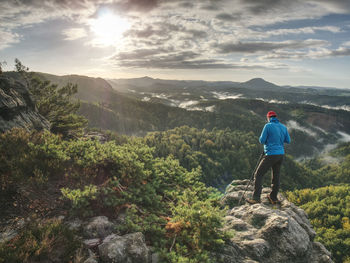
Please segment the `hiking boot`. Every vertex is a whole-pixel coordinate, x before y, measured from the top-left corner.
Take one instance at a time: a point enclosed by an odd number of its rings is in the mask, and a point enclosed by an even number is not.
[[[253,199],[246,199],[246,201],[250,204],[254,204],[261,203],[261,200]]]
[[[281,204],[281,201],[277,200],[279,199],[273,200],[270,195],[269,193],[267,196],[267,198],[271,204],[275,205],[276,204]]]

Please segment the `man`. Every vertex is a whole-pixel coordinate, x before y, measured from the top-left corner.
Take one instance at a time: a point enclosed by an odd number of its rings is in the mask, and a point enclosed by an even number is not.
[[[259,203],[261,202],[260,198],[262,189],[262,183],[263,175],[272,167],[272,189],[271,193],[266,196],[272,204],[280,203],[277,196],[279,190],[280,180],[280,170],[281,166],[284,156],[284,143],[290,143],[290,137],[288,133],[287,128],[282,124],[281,124],[277,118],[277,114],[273,111],[269,111],[267,114],[267,118],[268,122],[264,127],[261,134],[259,140],[261,144],[264,144],[264,155],[262,158],[254,175],[255,181],[254,190],[252,199],[247,199],[247,202],[251,204]]]

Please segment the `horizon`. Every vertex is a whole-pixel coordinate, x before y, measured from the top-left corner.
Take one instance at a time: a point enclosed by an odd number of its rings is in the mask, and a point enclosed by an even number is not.
[[[349,89],[350,78],[347,70],[350,65],[350,3],[342,0],[330,1],[317,0],[299,1],[270,1],[266,4],[256,0],[245,1],[211,0],[187,2],[182,0],[169,1],[155,0],[123,0],[79,1],[36,0],[28,1],[1,1],[0,6],[0,62],[7,61],[4,71],[10,71],[14,65],[13,60],[17,58],[32,71],[58,75],[80,75],[107,79],[140,78],[147,76],[155,79],[247,82],[254,78],[262,78],[280,86],[316,86]]]
[[[251,81],[251,80],[260,79],[266,82],[276,85],[280,87],[297,87],[295,88],[302,87],[319,88],[340,89],[346,89],[344,90],[350,89],[350,88],[341,88],[328,86],[308,85],[304,85],[300,84],[300,85],[281,84],[275,83],[266,79],[262,77],[255,77],[245,80],[241,81],[229,80],[213,80],[193,79],[176,79],[172,78],[170,79],[162,78],[158,78],[145,75],[144,76],[125,78],[106,78],[97,76],[97,77],[79,74],[73,74],[75,73],[67,74],[56,74],[44,72],[38,72],[30,71],[30,72],[42,74],[47,74],[56,76],[60,77],[69,76],[76,76],[83,77],[96,78],[100,78],[106,80],[106,81],[111,80],[129,80],[136,79],[149,78],[155,80],[176,81],[193,81],[214,82],[226,82],[239,83],[243,83]],[[2,71],[5,72],[14,72],[13,70],[9,70],[7,71]]]

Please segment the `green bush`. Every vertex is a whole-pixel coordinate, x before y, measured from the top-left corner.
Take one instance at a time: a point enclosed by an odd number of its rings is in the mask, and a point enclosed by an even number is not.
[[[173,257],[190,262],[201,262],[208,261],[210,251],[216,246],[220,246],[224,240],[225,234],[219,230],[223,222],[223,214],[219,211],[218,192],[202,183],[203,173],[201,167],[197,166],[189,170],[181,166],[180,161],[170,155],[165,158],[155,155],[155,149],[145,144],[142,139],[136,138],[130,139],[121,144],[112,141],[101,143],[99,141],[83,138],[68,140],[49,132],[40,132],[28,133],[22,130],[13,130],[3,135],[0,144],[0,152],[6,152],[6,147],[13,147],[12,151],[6,153],[6,158],[0,165],[0,169],[7,172],[8,182],[3,176],[2,181],[5,185],[10,181],[13,187],[27,186],[35,189],[37,184],[31,184],[28,178],[37,178],[47,187],[42,187],[41,191],[54,187],[61,191],[62,197],[70,207],[73,214],[81,217],[104,214],[110,217],[116,217],[124,210],[126,214],[126,223],[118,228],[119,232],[124,233],[139,231],[144,233],[147,241],[160,251],[163,250],[164,258],[169,258]],[[167,231],[166,226],[170,219],[174,222],[189,222],[178,237],[176,244],[172,245],[172,238]],[[199,208],[204,214],[195,214]],[[188,206],[183,204],[190,202]]]
[[[93,214],[89,206],[91,201],[96,199],[98,194],[98,190],[97,186],[93,185],[86,185],[83,190],[77,189],[62,188],[61,190],[63,198],[63,199],[67,199],[71,201],[72,205],[72,209],[76,212],[83,215],[84,216],[88,216]]]
[[[346,262],[350,253],[350,225],[349,221],[350,215],[350,198],[349,194],[350,190],[350,185],[343,185],[339,186],[331,186],[319,188],[314,190],[310,189],[297,190],[293,192],[287,192],[287,196],[289,200],[304,209],[308,215],[311,223],[317,234],[316,241],[318,241],[325,245],[328,250],[331,251],[332,255],[336,262]]]
[[[59,219],[50,219],[38,223],[34,222],[28,225],[25,229],[20,232],[18,236],[11,240],[0,245],[0,263],[16,263],[39,262],[42,260],[57,262],[70,262],[74,257],[77,251],[81,246],[81,244],[72,231],[67,228]]]

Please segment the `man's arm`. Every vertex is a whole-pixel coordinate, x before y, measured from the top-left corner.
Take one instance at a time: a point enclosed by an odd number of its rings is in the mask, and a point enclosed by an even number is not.
[[[286,133],[285,137],[284,142],[289,144],[291,141],[290,136],[287,129],[286,128]]]
[[[259,141],[261,144],[266,144],[267,136],[267,132],[268,128],[267,125],[265,125],[260,136]]]

